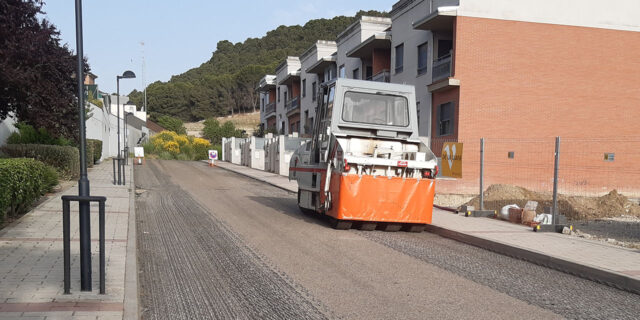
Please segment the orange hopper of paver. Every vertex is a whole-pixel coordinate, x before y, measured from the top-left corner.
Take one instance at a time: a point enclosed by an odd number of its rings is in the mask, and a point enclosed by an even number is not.
[[[298,181],[298,205],[304,212],[315,212],[329,216],[333,226],[338,229],[356,228],[370,230],[377,228],[390,231],[404,229],[408,231],[422,231],[425,225],[431,223],[437,166],[437,159],[428,147],[426,139],[418,136],[418,128],[414,86],[346,79],[341,78],[322,85],[320,89],[312,139],[296,150],[290,160],[289,179]]]

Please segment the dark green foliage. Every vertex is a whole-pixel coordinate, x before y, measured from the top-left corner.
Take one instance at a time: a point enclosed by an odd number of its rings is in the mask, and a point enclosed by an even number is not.
[[[31,159],[19,158],[17,159],[0,159],[0,222],[3,221],[6,215],[15,215],[24,212],[41,196],[47,192],[49,192],[58,184],[58,177],[55,169],[39,161]]]
[[[238,112],[255,111],[258,104],[258,94],[255,89],[258,82],[265,74],[272,74],[279,63],[287,56],[296,56],[301,54],[318,40],[334,40],[336,36],[362,15],[377,16],[388,16],[387,14],[374,11],[360,11],[353,17],[340,16],[330,19],[318,19],[309,21],[303,26],[282,26],[270,31],[263,38],[250,38],[241,43],[234,44],[226,40],[218,42],[217,47],[210,60],[198,67],[176,76],[167,82],[154,82],[147,87],[148,106],[151,119],[155,121],[162,115],[170,115],[186,121],[197,121],[216,116],[224,116]],[[142,105],[143,93],[135,90],[128,95],[135,104]]]
[[[206,139],[210,140],[213,145],[221,145],[223,137],[235,137],[239,138],[243,137],[242,131],[235,128],[235,126],[232,122],[228,121],[221,125],[217,119],[213,118],[208,118],[204,123],[203,135]]]
[[[101,140],[93,139],[87,139],[87,147],[88,149],[90,144],[91,145],[93,150],[92,149],[92,153],[87,152],[87,156],[91,158],[94,164],[98,162],[101,158],[102,154],[102,142]]]
[[[157,120],[157,123],[164,128],[170,131],[174,131],[178,134],[186,134],[186,129],[184,126],[183,121],[177,118],[171,116],[163,115],[164,116],[160,116]]]
[[[80,164],[79,157],[79,152],[77,148],[69,146],[40,145],[36,144],[15,144],[3,146],[0,150],[4,153],[13,158],[32,158],[43,162],[46,164],[56,168],[61,178],[66,179],[76,179],[79,175],[79,168]]]
[[[15,125],[19,131],[11,134],[7,140],[7,144],[35,144],[56,145],[67,146],[72,144],[71,140],[61,137],[53,137],[45,128],[41,128],[37,130],[32,126],[24,123],[19,123]]]
[[[0,87],[2,91],[0,95],[0,120],[4,120],[12,112],[20,121],[28,123],[37,128],[45,128],[55,136],[59,135],[78,142],[78,115],[75,97],[77,84],[73,77],[76,72],[76,58],[67,46],[61,44],[59,31],[45,18],[42,10],[43,0],[1,0],[0,5]],[[85,62],[85,72],[90,69]]]

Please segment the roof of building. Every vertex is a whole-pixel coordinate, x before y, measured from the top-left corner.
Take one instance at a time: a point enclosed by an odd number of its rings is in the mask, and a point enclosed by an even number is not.
[[[146,124],[147,128],[152,132],[154,133],[158,133],[167,130],[158,124],[148,119],[147,118]]]

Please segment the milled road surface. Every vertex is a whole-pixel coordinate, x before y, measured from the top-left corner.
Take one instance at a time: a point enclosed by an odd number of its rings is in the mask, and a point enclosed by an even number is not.
[[[636,319],[640,311],[640,297],[552,270],[462,244],[427,233],[415,234],[332,230],[324,219],[299,213],[295,195],[257,181],[198,162],[148,161],[145,166],[136,166],[136,185],[142,192],[137,200],[138,234],[142,315],[144,319],[305,319],[325,318],[358,319],[548,319],[562,318],[591,319]]]

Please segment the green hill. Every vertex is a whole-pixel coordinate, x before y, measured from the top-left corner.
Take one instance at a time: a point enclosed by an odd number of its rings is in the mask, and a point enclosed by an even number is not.
[[[270,31],[263,38],[250,38],[241,43],[234,44],[226,40],[218,42],[216,50],[209,61],[182,74],[173,76],[169,82],[155,82],[147,86],[147,101],[150,118],[155,119],[161,115],[170,115],[186,121],[196,121],[215,116],[224,116],[236,113],[254,111],[258,104],[258,95],[255,88],[260,78],[266,74],[273,74],[278,63],[288,55],[295,56],[302,53],[318,40],[332,40],[349,25],[364,15],[375,16],[387,16],[387,14],[374,11],[360,11],[353,17],[340,16],[330,19],[318,19],[309,21],[303,26],[282,26]],[[141,92],[135,90],[128,95],[138,105],[142,105],[143,96]]]

